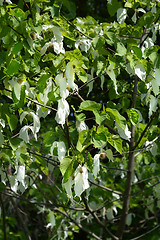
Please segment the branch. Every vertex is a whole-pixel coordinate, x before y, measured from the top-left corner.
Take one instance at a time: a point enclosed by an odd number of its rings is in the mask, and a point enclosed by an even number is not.
[[[97,76],[93,78],[86,82],[80,87],[79,86],[79,90],[80,90],[91,82],[97,79],[98,78],[100,77]]]
[[[160,227],[160,224],[157,225],[157,226],[150,230],[139,236],[135,238],[129,239],[132,240],[136,240],[141,238],[147,235],[155,230]]]
[[[114,193],[118,195],[122,195],[122,193],[118,191],[116,191],[104,186],[96,183],[90,180],[89,181],[90,183],[96,186],[108,191]]]
[[[28,97],[26,97],[26,99],[38,105],[53,111],[57,111],[58,110],[49,106],[47,106],[38,102],[38,101],[32,99]],[[11,93],[13,91],[10,90],[5,88],[4,90],[7,91]]]
[[[54,159],[52,159],[50,158],[36,153],[28,150],[27,152],[34,155],[42,158],[47,160],[48,163],[49,161],[49,163],[54,165],[55,166],[59,165],[59,161]],[[56,162],[56,163],[55,165],[52,161]]]
[[[8,27],[9,27],[18,34],[24,38],[25,38],[23,34],[20,33],[10,25],[8,23]]]
[[[123,169],[119,168],[109,167],[102,164],[100,164],[101,166],[107,169],[116,170],[114,171],[119,171],[128,172],[128,170]]]
[[[142,47],[145,41],[149,36],[151,34],[152,30],[150,30],[147,34],[146,32],[146,28],[144,27],[143,33],[141,38],[140,41],[140,49]],[[155,22],[152,23],[152,25],[157,23],[160,17],[160,16],[158,16]]]
[[[0,194],[0,200],[2,212],[2,224],[3,234],[4,240],[7,240],[6,227],[5,211],[4,203],[2,197],[1,192]]]
[[[158,113],[158,112],[160,108],[160,106],[159,106],[156,111],[156,113],[155,111],[153,115],[152,115],[150,120],[142,133],[139,139],[136,144],[135,143],[134,149],[138,146],[146,132],[154,119]]]
[[[130,36],[132,35],[130,35],[119,35],[120,37],[129,38],[138,39],[139,41],[140,37]]]
[[[90,235],[91,236],[98,240],[102,240],[102,239],[98,237],[98,236],[93,233],[89,231],[85,228],[79,223],[77,222],[73,219],[65,212],[64,212],[61,210],[55,207],[53,210],[60,213],[69,219],[77,226],[83,231]]]
[[[70,143],[69,130],[68,120],[66,119],[65,123],[66,129],[66,137],[68,145],[68,149],[69,149],[71,144]]]
[[[84,203],[87,211],[89,211],[99,225],[108,233],[111,238],[112,236],[112,239],[117,240],[118,240],[118,238],[112,234],[106,226],[100,221],[98,217],[95,213],[95,211],[94,213],[88,204],[87,201],[84,196],[84,194],[83,192],[81,196]]]
[[[134,150],[135,132],[135,127],[132,123],[131,128],[131,137],[129,149],[129,155],[128,170],[127,175],[126,186],[125,191],[123,197],[123,205],[122,214],[120,220],[118,229],[116,235],[120,238],[118,239],[122,239],[123,234],[124,232],[126,221],[126,219],[128,214],[130,197],[132,185],[132,179],[134,168],[134,161],[135,157],[134,154],[135,154]],[[133,106],[135,109],[136,103],[137,90],[138,82],[138,78],[136,75],[134,83],[133,96]]]
[[[29,7],[25,0],[23,0],[24,3],[30,12],[31,16],[33,17],[32,11],[30,5]]]
[[[85,34],[78,29],[77,28],[74,24],[65,18],[65,16],[61,16],[64,20],[78,32],[82,35],[91,40],[93,40],[93,38]]]
[[[37,101],[32,99],[28,97],[25,98],[32,102],[38,105],[51,110],[53,111],[57,111],[58,110],[49,106],[47,106],[38,102]]]

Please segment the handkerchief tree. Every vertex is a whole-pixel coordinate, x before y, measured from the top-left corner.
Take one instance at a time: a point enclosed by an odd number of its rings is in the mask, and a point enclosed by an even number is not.
[[[160,60],[159,47],[160,23],[159,19],[160,11],[160,1],[127,0],[123,1],[109,0],[102,4],[106,10],[106,18],[98,20],[92,16],[81,17],[76,14],[77,1],[59,0],[37,0],[31,1],[27,0],[13,1],[0,1],[0,178],[0,205],[1,209],[0,230],[0,239],[99,239],[151,239],[158,240],[160,235],[160,174],[159,170],[160,146],[159,140],[160,132],[159,116],[160,110],[159,90],[160,84]],[[94,1],[90,1],[91,7]]]

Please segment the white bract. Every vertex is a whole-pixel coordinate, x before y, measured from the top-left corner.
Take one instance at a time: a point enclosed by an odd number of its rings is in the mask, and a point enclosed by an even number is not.
[[[157,105],[157,98],[156,98],[152,95],[150,95],[150,99],[149,108],[149,117],[151,117],[152,113],[156,111]]]
[[[128,128],[127,124],[124,131],[116,122],[117,129],[120,136],[122,138],[126,140],[129,140],[131,137],[131,133],[128,129]]]
[[[53,46],[54,48],[55,53],[60,54],[58,53],[63,53],[64,55],[65,51],[63,47],[63,36],[60,31],[60,28],[53,25],[43,25],[42,29],[45,31],[47,31],[48,30],[53,32],[54,36],[51,40],[51,41],[47,43],[42,47],[41,51],[41,55],[44,55],[48,48],[48,47]]]
[[[79,133],[84,130],[88,130],[88,127],[83,120],[82,122],[76,121],[76,126],[77,130]]]
[[[107,71],[106,71],[109,76],[112,80],[114,84],[116,93],[118,94],[117,89],[116,79],[114,71],[115,64],[116,63],[112,62],[107,69]]]
[[[21,165],[21,166],[16,167],[16,173],[17,171],[16,179],[23,184],[24,183],[25,175],[25,165]]]
[[[135,74],[143,81],[145,81],[146,77],[146,72],[144,66],[142,64],[138,64],[134,67],[135,71]]]
[[[119,24],[124,23],[125,20],[127,16],[127,10],[124,8],[119,8],[117,11],[117,20]]]
[[[78,39],[75,44],[76,49],[77,48],[80,47],[81,50],[87,52],[88,52],[89,48],[90,50],[91,45],[91,41],[88,39],[82,38],[84,39]]]
[[[33,112],[29,112],[25,111],[21,114],[20,119],[20,120],[21,125],[26,115],[29,115],[33,117],[33,126],[30,127],[30,128],[34,134],[39,132],[40,126],[40,122],[39,117]]]
[[[79,165],[76,170],[74,176],[75,177],[74,180],[75,185],[74,186],[75,195],[79,197],[80,197],[80,196],[85,190],[89,188],[88,178],[88,174],[87,167],[86,165],[83,166]]]
[[[23,139],[23,142],[24,140],[27,144],[29,141],[29,137],[28,132],[29,128],[31,130],[33,134],[35,139],[37,140],[37,133],[39,132],[40,126],[40,122],[39,118],[35,113],[31,112],[30,113],[26,111],[25,111],[21,114],[20,119],[20,120],[21,125],[26,115],[29,115],[33,117],[33,126],[26,126],[22,127],[19,133],[19,137]]]
[[[64,187],[67,193],[67,196],[72,199],[72,186],[74,183],[74,182],[71,176],[70,176],[67,182],[66,183],[62,183],[63,189]]]
[[[29,88],[30,88],[29,83],[23,80],[23,76],[22,78],[17,78],[13,77],[12,79],[8,81],[13,88],[14,90],[15,95],[18,100],[20,100],[21,92],[21,86],[23,85],[27,86],[26,87],[25,93],[28,94],[26,95],[32,97],[32,94]]]
[[[57,122],[58,123],[62,125],[62,127],[65,123],[66,118],[69,116],[70,111],[68,102],[63,98],[59,100],[58,101],[58,108],[55,119]]]
[[[74,91],[75,89],[78,90],[78,87],[74,82],[75,75],[73,66],[72,62],[68,62],[66,66],[66,75],[68,82],[69,87]]]
[[[94,164],[93,162],[94,165],[93,170],[93,174],[96,179],[97,177],[98,172],[99,174],[100,168],[100,162],[99,157],[100,159],[100,154],[96,154],[94,157]]]
[[[18,189],[18,180],[13,176],[9,176],[10,183],[11,189],[12,191],[16,193]]]
[[[48,210],[49,212],[47,216],[48,223],[46,227],[46,228],[50,228],[48,227],[53,228],[55,225],[55,218],[54,213],[50,210]]]
[[[23,127],[22,127],[19,133],[19,138],[23,139],[24,142],[29,143],[29,139],[28,130],[31,128],[29,126],[25,126]]]
[[[47,82],[47,86],[44,90],[44,91],[43,95],[42,93],[39,93],[39,97],[44,104],[45,106],[49,100],[48,96],[48,92],[49,94],[52,90],[53,82],[52,83],[52,78],[49,78],[49,81]]]
[[[65,99],[66,98],[68,97],[69,93],[68,89],[67,91],[67,86],[66,77],[62,75],[64,74],[62,73],[61,73],[57,75],[55,79],[55,81],[60,88],[60,96]]]
[[[55,141],[52,145],[50,150],[52,157],[53,155],[53,151],[55,147],[57,147],[58,155],[59,162],[60,161],[65,157],[66,151],[65,143],[62,141],[59,142]]]

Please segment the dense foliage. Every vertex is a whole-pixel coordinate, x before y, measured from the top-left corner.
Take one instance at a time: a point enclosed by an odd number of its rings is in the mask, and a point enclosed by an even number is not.
[[[159,19],[160,9],[160,2],[153,0],[132,0],[120,1],[116,0],[100,1],[96,7],[96,1],[88,1],[83,13],[79,1],[59,0],[32,0],[7,1],[0,0],[0,174],[1,178],[0,187],[0,204],[1,208],[0,231],[0,239],[21,239],[25,240],[48,239],[107,239],[145,239],[158,240],[160,235],[160,176],[159,167],[160,145],[159,140],[160,132],[159,115],[160,103],[159,99],[160,73],[159,35],[160,27]],[[95,19],[89,15],[93,9]]]

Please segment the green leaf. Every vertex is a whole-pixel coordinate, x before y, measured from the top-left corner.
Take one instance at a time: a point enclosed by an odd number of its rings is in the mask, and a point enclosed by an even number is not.
[[[84,121],[86,118],[85,114],[83,113],[77,114],[75,113],[76,120],[80,122]]]
[[[96,50],[100,50],[103,46],[105,43],[105,41],[103,37],[102,36],[98,37],[100,36],[96,36],[93,40],[92,42],[94,47]]]
[[[76,17],[76,6],[74,2],[67,0],[63,0],[63,4],[66,8],[67,9],[67,13],[64,12],[63,14],[64,14],[66,18],[70,20]]]
[[[127,113],[130,120],[133,125],[137,125],[139,122],[139,113],[136,109],[132,108],[128,110],[127,109]]]
[[[85,83],[88,79],[88,77],[86,71],[82,68],[76,68],[75,71],[80,80]]]
[[[47,83],[46,79],[47,81],[49,79],[49,75],[47,74],[43,74],[38,81],[37,86],[40,92],[44,92],[43,91],[46,87]]]
[[[90,145],[90,132],[87,130],[82,130],[79,134],[79,136],[76,148],[77,148],[78,151],[81,152],[88,146],[89,143]]]
[[[37,65],[41,58],[41,53],[38,51],[36,51],[34,55],[34,61],[36,65]]]
[[[106,151],[106,155],[109,160],[112,161],[113,161],[113,153],[111,149],[107,149]]]
[[[117,52],[116,55],[123,56],[125,56],[127,52],[127,50],[124,45],[123,43],[119,42],[117,44],[117,50],[116,48]]]
[[[96,118],[96,123],[100,125],[101,125],[102,122],[107,119],[107,114],[104,112],[99,113],[97,110],[94,110],[93,112]]]
[[[122,141],[119,136],[115,135],[111,135],[110,137],[107,137],[107,141],[121,154],[122,154]]]
[[[125,130],[126,125],[125,122],[125,118],[121,115],[120,114],[116,109],[106,108],[106,112],[110,115],[112,119],[114,119],[123,130]]]
[[[13,59],[7,69],[7,73],[10,75],[16,74],[18,71],[20,67],[20,62],[16,61],[18,60]]]
[[[142,57],[142,52],[140,48],[135,46],[132,46],[132,49],[138,58],[141,59]]]
[[[22,141],[22,139],[15,137],[17,138],[10,138],[9,141],[11,148],[15,151],[18,147]]]
[[[101,104],[99,103],[97,103],[94,101],[87,100],[81,103],[79,108],[82,110],[89,111],[100,110],[101,108]]]
[[[16,127],[17,127],[18,119],[15,115],[10,115],[9,117],[6,113],[6,116],[9,126],[12,132]]]
[[[73,165],[74,161],[72,157],[65,157],[61,160],[60,165],[60,170],[63,176],[63,183],[67,182],[70,176],[72,175],[73,171]]]
[[[108,0],[107,7],[108,11],[110,15],[110,16],[114,16],[117,11],[121,6],[121,3],[116,0],[110,0],[109,2]]]
[[[95,133],[94,131],[92,138],[92,143],[93,143],[95,148],[103,147],[103,146],[106,142],[106,138],[105,134],[101,133]]]
[[[44,142],[43,142],[46,147],[48,147],[52,145],[54,141],[58,140],[57,139],[56,132],[52,130],[53,131],[47,131],[47,132],[43,134]]]
[[[23,43],[21,42],[19,42],[15,44],[12,50],[12,53],[16,55],[20,52],[23,47]]]
[[[14,99],[15,105],[18,109],[19,108],[23,107],[24,105],[25,98],[25,94],[26,86],[25,85],[21,85],[20,100],[18,100],[16,96],[14,91],[12,91],[13,101]]]

